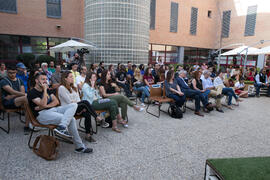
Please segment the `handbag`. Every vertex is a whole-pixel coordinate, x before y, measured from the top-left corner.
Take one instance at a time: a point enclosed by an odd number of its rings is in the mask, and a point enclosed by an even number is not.
[[[33,146],[33,152],[39,156],[47,160],[52,160],[56,159],[56,158],[58,154],[59,144],[58,140],[57,140],[52,136],[45,135],[41,135],[36,138],[34,143]],[[37,148],[37,146],[39,142],[39,146]]]

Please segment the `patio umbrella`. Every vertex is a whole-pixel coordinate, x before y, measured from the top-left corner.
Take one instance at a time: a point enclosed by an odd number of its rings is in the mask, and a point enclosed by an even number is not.
[[[259,49],[252,47],[247,48],[249,47],[247,46],[241,46],[237,48],[226,52],[221,54],[221,56],[227,56],[238,55],[240,53],[241,55],[245,55],[246,54],[246,50],[244,49],[248,48],[248,55],[254,55],[258,53]]]
[[[57,52],[61,52],[76,51],[76,50],[84,48],[89,50],[91,49],[95,49],[95,46],[83,43],[73,40],[70,40],[66,42],[50,48],[50,51]]]
[[[265,47],[261,49],[260,48],[257,54],[270,54],[270,46],[266,46],[268,47]]]

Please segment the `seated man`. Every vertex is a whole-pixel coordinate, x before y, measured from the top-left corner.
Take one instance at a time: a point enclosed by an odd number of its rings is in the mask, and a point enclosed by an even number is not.
[[[239,102],[243,101],[239,99],[236,95],[233,89],[231,88],[226,88],[223,81],[223,74],[220,70],[220,72],[218,72],[218,76],[214,79],[214,84],[216,91],[217,89],[217,94],[220,94],[221,93],[227,96],[228,96],[228,107],[229,109],[233,109],[231,105],[232,105],[232,97],[234,97],[237,103],[236,105],[239,105],[238,101]]]
[[[215,87],[210,76],[211,73],[207,70],[204,70],[203,73],[202,77],[201,75],[202,84],[204,89],[210,90],[209,96],[210,94],[210,96],[215,98],[216,100],[216,110],[219,112],[224,113],[224,112],[221,108],[221,92],[218,93],[215,89]]]
[[[195,99],[195,114],[199,116],[204,116],[204,115],[200,113],[200,102],[202,102],[204,107],[209,111],[212,111],[213,109],[212,105],[206,100],[200,91],[198,91],[191,89],[185,81],[186,76],[187,72],[185,70],[181,70],[179,73],[179,75],[176,79],[177,83],[179,86],[182,92],[184,92],[185,96],[189,98]]]
[[[81,139],[78,133],[76,122],[74,116],[76,112],[78,104],[74,103],[71,103],[67,105],[61,106],[57,106],[59,103],[58,99],[52,94],[48,90],[47,77],[45,73],[38,73],[35,77],[35,84],[34,88],[30,90],[27,97],[28,99],[29,105],[33,113],[33,114],[40,123],[46,125],[52,124],[57,125],[57,128],[53,130],[63,136],[70,137],[70,133],[73,137],[73,141],[76,147],[75,152],[80,153],[90,153],[94,150],[90,148],[86,148]],[[68,132],[67,127],[69,130]]]
[[[52,87],[53,89],[57,89],[60,85],[61,77],[61,67],[60,65],[56,65],[55,72],[55,74],[54,72],[51,78],[52,83]]]
[[[267,83],[267,77],[266,70],[264,69],[262,69],[260,73],[255,76],[255,81],[254,85],[256,89],[256,96],[259,97],[260,95],[260,89],[263,87],[268,87],[267,96],[270,96],[270,85],[268,81]]]
[[[23,81],[21,79],[17,78],[16,77],[17,70],[15,65],[8,65],[7,68],[7,77],[3,78],[0,83],[0,85],[2,93],[2,103],[5,109],[16,109],[23,105],[26,101],[27,102],[24,85]],[[24,133],[27,135],[30,131],[29,126],[29,122],[27,118],[26,119],[26,123],[24,129]]]

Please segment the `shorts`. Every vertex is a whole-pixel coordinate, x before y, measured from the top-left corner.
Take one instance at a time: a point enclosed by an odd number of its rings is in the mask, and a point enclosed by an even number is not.
[[[11,99],[8,100],[6,99],[3,100],[3,104],[4,108],[9,109],[16,109],[19,107],[16,107],[15,102],[15,98]]]
[[[242,93],[242,90],[238,89],[239,90],[235,90],[235,93],[238,95]]]

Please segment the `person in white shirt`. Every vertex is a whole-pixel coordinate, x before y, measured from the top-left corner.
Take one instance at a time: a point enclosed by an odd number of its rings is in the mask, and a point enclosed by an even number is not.
[[[219,92],[216,90],[214,85],[210,76],[211,73],[207,70],[205,70],[204,69],[203,74],[201,77],[203,88],[204,89],[210,90],[209,96],[212,97],[214,97],[216,102],[216,110],[219,112],[223,113],[225,112],[221,109],[222,105],[221,107],[221,101],[222,95],[221,97],[221,92]]]
[[[76,77],[75,81],[75,85],[79,90],[80,91],[81,91],[83,84],[85,80],[87,71],[87,67],[86,66],[82,66],[81,70],[81,74],[80,75]]]
[[[242,100],[239,99],[236,95],[233,89],[231,88],[229,88],[225,87],[224,83],[223,82],[223,73],[221,71],[217,74],[219,75],[214,79],[214,85],[218,93],[220,93],[220,92],[225,95],[228,96],[228,106],[226,106],[230,109],[233,109],[231,105],[232,105],[232,97],[234,97],[236,101],[236,103],[237,107]]]
[[[237,83],[236,81],[234,88],[235,86],[235,93],[240,97],[247,98],[248,96],[248,91],[244,91],[245,86],[244,82],[244,78],[241,78]]]

